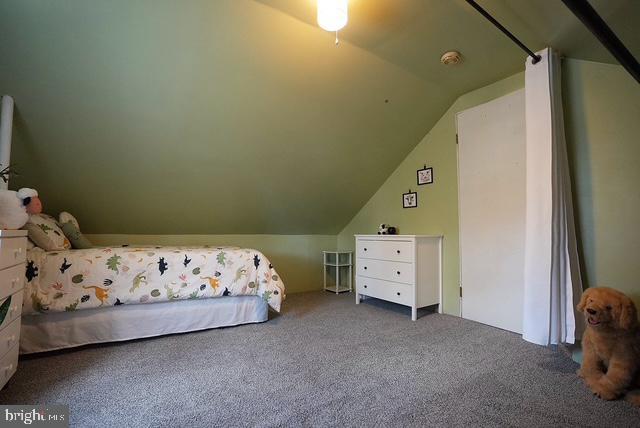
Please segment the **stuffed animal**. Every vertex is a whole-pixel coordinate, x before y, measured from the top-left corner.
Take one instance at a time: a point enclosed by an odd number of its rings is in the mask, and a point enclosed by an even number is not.
[[[39,214],[42,210],[42,204],[35,189],[23,188],[16,191],[0,190],[0,229],[19,229],[26,224],[31,214]]]
[[[393,235],[397,234],[397,230],[396,227],[390,226],[386,224],[380,224],[378,232],[379,235]]]
[[[63,212],[59,214],[59,219],[58,224],[62,230],[66,238],[70,241],[72,248],[77,249],[86,249],[94,247],[89,240],[81,233],[78,222],[74,216],[67,212]]]
[[[25,208],[28,215],[33,215],[42,213],[43,207],[42,203],[40,199],[36,190],[27,188],[23,188],[18,191],[18,196],[22,199],[22,204]]]
[[[617,290],[605,287],[593,287],[587,289],[583,294],[577,308],[584,315],[587,326],[582,339],[583,360],[578,374],[595,395],[605,400],[612,400],[623,396],[636,406],[640,406],[640,327],[634,302],[627,296]]]

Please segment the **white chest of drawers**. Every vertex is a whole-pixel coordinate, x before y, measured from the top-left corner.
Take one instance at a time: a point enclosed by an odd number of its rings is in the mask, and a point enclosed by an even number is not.
[[[18,357],[20,326],[23,295],[23,287],[25,275],[25,268],[27,241],[27,232],[20,230],[0,230],[0,388],[2,388],[13,375],[17,369]]]
[[[360,303],[361,296],[368,296],[412,307],[412,320],[417,320],[417,308],[438,304],[441,305],[442,274],[442,236],[408,235],[355,235],[356,243],[356,304]]]

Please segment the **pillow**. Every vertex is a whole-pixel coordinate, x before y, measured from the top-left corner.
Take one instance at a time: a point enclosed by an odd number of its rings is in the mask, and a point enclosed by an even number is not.
[[[71,243],[73,249],[86,249],[94,247],[89,240],[83,235],[77,226],[77,223],[70,220],[61,225],[62,230],[64,234],[68,239]],[[62,221],[62,213],[60,218]]]
[[[57,224],[54,218],[45,214],[35,214],[30,216],[26,224],[23,228],[28,231],[28,238],[37,246],[46,251],[56,251],[70,249],[71,245],[69,241],[65,236],[63,232]]]
[[[63,225],[68,222],[72,222],[79,231],[80,227],[78,222],[74,216],[67,212],[61,212],[59,215],[58,220],[59,225]]]

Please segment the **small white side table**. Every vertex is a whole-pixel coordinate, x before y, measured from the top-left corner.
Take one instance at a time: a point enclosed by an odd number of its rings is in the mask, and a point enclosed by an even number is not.
[[[328,290],[338,294],[341,292],[352,292],[352,277],[353,255],[353,251],[323,251],[323,264],[324,290]],[[335,286],[327,285],[327,271],[335,267]],[[340,269],[345,267],[348,272],[348,276],[347,285],[341,284],[340,277]]]

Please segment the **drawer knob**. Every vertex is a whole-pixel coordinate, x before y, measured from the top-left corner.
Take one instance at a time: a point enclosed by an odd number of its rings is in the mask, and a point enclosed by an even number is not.
[[[364,285],[364,288],[367,288],[367,285]]]
[[[367,268],[368,267],[364,266],[364,270],[367,270]]]
[[[12,279],[11,283],[11,287],[14,288],[18,284],[19,278],[15,278],[13,279]]]
[[[13,336],[9,337],[7,341],[8,345],[8,346],[12,346],[11,345],[15,340],[15,335],[11,335]]]
[[[396,275],[400,275],[401,272],[399,271],[395,272],[398,274]]]
[[[397,292],[397,295],[399,296],[402,294],[399,292]]]
[[[395,251],[398,253],[396,254],[400,254],[400,250]]]
[[[16,258],[21,254],[22,250],[22,248],[16,248],[18,249],[14,249],[14,258]]]
[[[367,250],[367,248],[364,248],[365,253]]]

